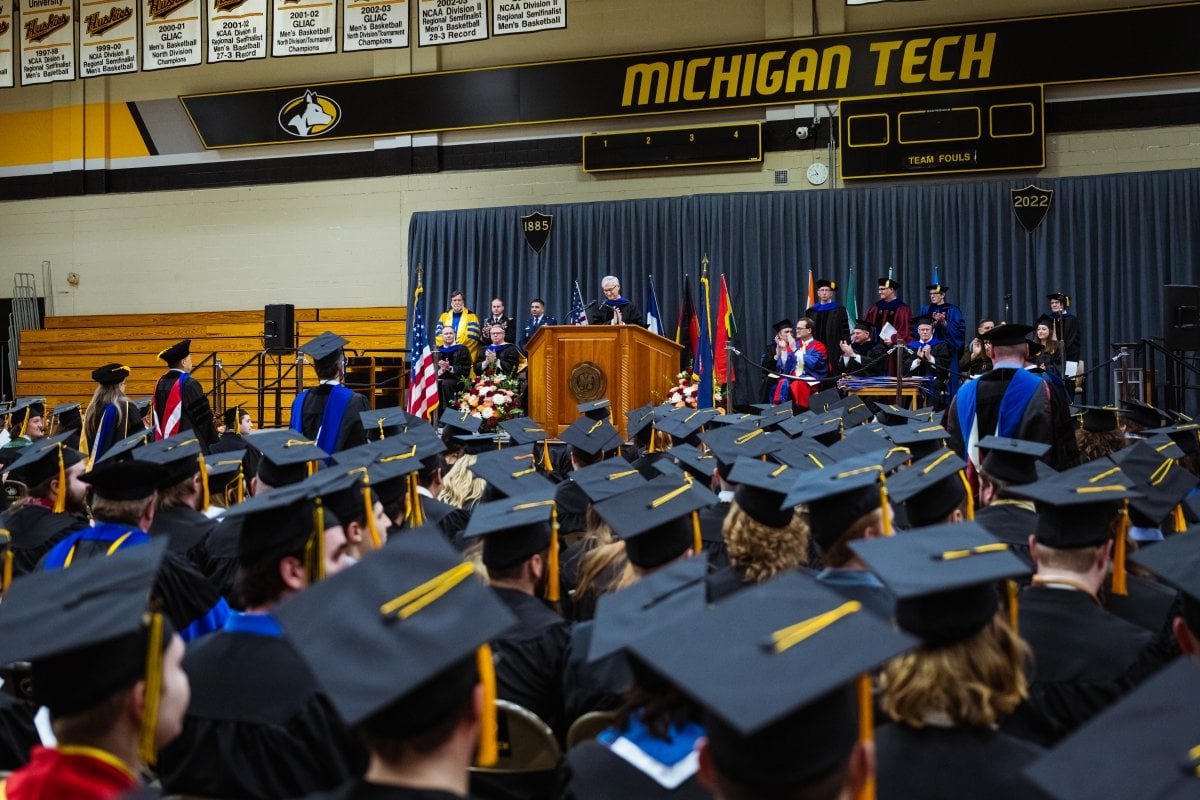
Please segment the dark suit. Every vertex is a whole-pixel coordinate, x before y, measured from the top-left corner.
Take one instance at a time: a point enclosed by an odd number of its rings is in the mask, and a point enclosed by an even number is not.
[[[514,317],[501,317],[489,316],[481,322],[481,332],[482,340],[485,345],[490,341],[489,337],[484,331],[494,325],[498,324],[504,327],[505,331],[505,341],[511,343],[516,341],[516,322]]]

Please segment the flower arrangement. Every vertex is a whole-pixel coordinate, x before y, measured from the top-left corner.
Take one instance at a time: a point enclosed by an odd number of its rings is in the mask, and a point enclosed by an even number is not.
[[[517,378],[500,372],[488,370],[476,377],[473,382],[464,379],[464,391],[459,394],[457,400],[457,408],[481,419],[480,433],[494,432],[501,421],[517,417],[524,416]]]
[[[698,395],[701,377],[695,371],[688,369],[676,374],[676,384],[669,389],[667,396],[667,402],[676,407],[683,407],[698,408]],[[723,386],[714,386],[713,395],[713,404],[719,407],[723,402]]]

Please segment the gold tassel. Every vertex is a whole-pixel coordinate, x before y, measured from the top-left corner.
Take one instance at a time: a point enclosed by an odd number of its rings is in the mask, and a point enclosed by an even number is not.
[[[354,473],[361,472],[363,476],[363,495],[366,518],[366,524],[375,550],[382,548],[382,538],[375,520],[373,496],[370,488],[368,468],[364,466],[350,471]]]
[[[1019,624],[1018,601],[1019,586],[1016,580],[1008,579],[1006,585],[1008,601],[1009,621],[1014,635],[1019,635]]]
[[[544,470],[548,472],[552,471],[553,467],[552,461],[551,461],[548,448],[548,439],[542,439],[542,466]]]
[[[560,573],[560,552],[559,527],[556,509],[556,504],[551,503],[551,537],[548,556],[546,600],[550,602],[559,602],[561,598]]]
[[[198,457],[199,471],[201,480],[202,496],[202,505],[200,510],[203,512],[208,509],[211,503],[210,489],[208,481],[207,472],[203,453],[199,453]]]
[[[25,410],[24,416],[22,421],[18,438],[25,436],[28,422],[30,414],[30,409],[28,406]]]
[[[864,674],[859,677],[857,682],[859,713],[859,741],[865,743],[874,741],[873,699],[872,682],[870,674]],[[876,793],[875,778],[872,771],[857,794],[856,800],[874,800]]]
[[[139,747],[139,753],[142,763],[152,767],[156,762],[156,731],[162,687],[163,625],[162,613],[155,612],[150,615],[145,674],[145,699],[141,724]]]
[[[239,462],[237,477],[236,502],[239,504],[244,501],[245,479],[244,474],[243,463]]]
[[[309,585],[315,584],[324,578],[324,541],[325,521],[323,504],[321,498],[315,498],[314,502],[313,521],[313,530],[305,546],[304,561],[306,576]]]
[[[13,567],[13,555],[11,547],[11,535],[9,531],[5,529],[0,529],[0,539],[2,539],[4,550],[2,574],[0,574],[0,593],[5,592],[11,584]]]
[[[63,513],[65,509],[67,490],[67,479],[65,471],[65,464],[63,452],[63,445],[60,441],[57,446],[58,468],[58,484],[53,507],[53,513]]]
[[[881,526],[883,536],[890,536],[894,535],[893,525],[889,508],[890,507],[889,496],[886,487],[886,483],[881,481],[880,492],[880,498],[882,515]]]
[[[693,510],[691,514],[691,519],[693,530],[693,548],[694,554],[700,554],[703,550],[703,546],[698,511]]]
[[[317,465],[316,461],[309,460],[306,464],[307,476],[310,477],[317,471]]]
[[[646,451],[649,453],[656,453],[656,445],[655,441],[656,437],[656,432],[653,421],[651,422],[651,426],[648,450]]]
[[[1123,596],[1128,594],[1126,567],[1125,561],[1126,557],[1126,542],[1130,521],[1128,509],[1128,500],[1124,500],[1118,520],[1115,545],[1113,552],[1113,569],[1111,585],[1111,590],[1114,595]]]
[[[1174,531],[1177,533],[1185,532],[1187,526],[1182,505],[1178,504],[1174,507],[1173,514]]]
[[[972,521],[975,519],[975,511],[974,498],[969,481],[966,476],[965,471],[961,470],[958,473],[962,482],[966,495],[966,510],[965,515],[967,520]]]
[[[485,643],[477,649],[477,669],[483,693],[480,726],[480,734],[477,758],[477,765],[481,767],[492,767],[498,762],[498,727],[496,703],[496,680],[491,646]]]
[[[415,473],[409,473],[408,478],[409,492],[410,526],[414,528],[419,527],[424,524],[423,513],[420,500],[420,495],[418,491],[418,481]]]
[[[379,434],[381,441],[387,437],[385,435],[384,422],[381,417],[378,421]]]

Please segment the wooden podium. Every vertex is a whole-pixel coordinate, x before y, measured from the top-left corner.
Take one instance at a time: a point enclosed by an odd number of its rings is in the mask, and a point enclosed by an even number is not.
[[[626,427],[625,412],[652,402],[662,402],[670,388],[676,383],[682,346],[637,325],[603,326],[542,326],[528,342],[528,396],[527,413],[552,436],[556,436],[578,418],[577,404],[607,397],[611,400],[614,424],[624,438]]]

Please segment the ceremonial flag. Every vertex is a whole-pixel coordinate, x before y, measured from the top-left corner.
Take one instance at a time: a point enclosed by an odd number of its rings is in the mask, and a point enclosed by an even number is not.
[[[414,294],[412,323],[408,340],[410,353],[415,354],[410,381],[408,412],[427,420],[431,420],[438,406],[438,395],[436,363],[428,341],[425,323],[425,302],[421,268],[417,267],[417,282]]]
[[[647,275],[644,303],[646,324],[647,329],[653,333],[662,336],[664,332],[662,317],[653,283],[653,276]]]
[[[588,318],[578,280],[575,280],[569,317],[570,324],[575,325],[588,325]]]
[[[694,302],[690,287],[690,278],[685,276],[683,295],[677,326],[675,341],[683,346],[680,365],[681,371],[690,369],[696,360],[696,346],[699,340],[699,329]]]
[[[728,357],[727,347],[729,343],[736,334],[736,324],[724,275],[722,274],[721,278],[716,326],[716,337],[714,347],[714,372],[717,385],[723,385],[733,378],[734,369]]]
[[[702,307],[699,311],[699,333],[695,371],[699,377],[697,396],[697,408],[709,408],[713,406],[713,393],[714,387],[710,284],[707,272],[707,257],[705,257],[700,284],[700,295]]]
[[[843,299],[851,327],[855,324],[856,320],[860,319],[857,289],[853,267],[849,272],[849,277],[847,283],[847,289]]]
[[[808,272],[807,299],[806,310],[816,305],[816,300],[814,274],[813,270],[810,268]]]

